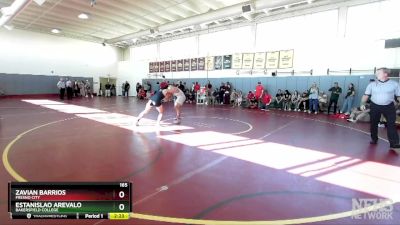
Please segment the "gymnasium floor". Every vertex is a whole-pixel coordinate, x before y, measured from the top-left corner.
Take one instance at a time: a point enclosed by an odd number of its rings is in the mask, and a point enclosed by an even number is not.
[[[393,220],[372,220],[351,218],[352,198],[389,198],[396,202],[400,200],[400,157],[387,149],[386,129],[380,128],[381,138],[377,146],[369,146],[368,124],[355,124],[321,115],[310,115],[300,112],[264,111],[241,109],[219,106],[212,107],[191,105],[184,105],[182,125],[171,125],[174,113],[171,103],[167,104],[163,127],[158,130],[153,126],[157,113],[154,109],[142,122],[140,127],[133,126],[134,118],[144,107],[145,102],[118,97],[109,99],[102,98],[80,99],[62,103],[55,98],[37,99],[6,98],[0,100],[0,147],[3,151],[3,168],[0,172],[1,185],[0,220],[4,224],[54,224],[55,221],[10,221],[7,211],[7,182],[14,180],[45,181],[133,181],[134,219],[120,222],[81,220],[56,221],[56,224],[157,224],[198,223],[218,224],[214,221],[187,221],[176,218],[207,220],[251,221],[273,221],[277,224],[291,223],[334,224],[400,224],[400,203],[394,204]],[[157,221],[136,219],[144,214]],[[175,223],[162,223],[166,219]]]

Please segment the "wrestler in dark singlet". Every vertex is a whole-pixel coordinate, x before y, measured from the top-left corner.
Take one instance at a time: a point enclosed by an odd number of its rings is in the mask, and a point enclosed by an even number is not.
[[[145,109],[140,113],[138,117],[136,122],[136,126],[139,126],[139,123],[140,119],[150,111],[152,107],[156,107],[156,108],[159,113],[156,125],[159,126],[163,115],[164,109],[162,104],[164,99],[167,100],[171,98],[172,94],[167,91],[169,90],[161,89],[158,91],[152,96],[150,98],[146,105]]]
[[[152,106],[156,106],[157,107],[161,106],[162,102],[162,101],[165,97],[162,91],[163,90],[158,90],[154,95],[150,97],[151,103]]]

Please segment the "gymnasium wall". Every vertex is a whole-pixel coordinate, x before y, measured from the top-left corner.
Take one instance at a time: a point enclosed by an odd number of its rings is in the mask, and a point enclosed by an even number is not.
[[[235,90],[241,90],[246,96],[249,91],[254,91],[257,84],[260,80],[269,93],[274,96],[278,89],[284,90],[288,90],[291,92],[297,90],[302,92],[310,88],[312,83],[316,83],[320,90],[326,92],[329,96],[328,90],[332,87],[334,82],[338,82],[340,87],[342,88],[342,93],[346,93],[349,84],[353,83],[356,90],[356,99],[355,104],[358,105],[367,85],[370,83],[370,79],[374,79],[375,75],[370,75],[356,76],[352,75],[346,76],[323,76],[299,76],[277,77],[256,77],[242,78],[238,77],[222,78],[215,78],[203,79],[199,78],[187,79],[167,79],[170,83],[179,81],[186,82],[188,88],[191,87],[192,83],[198,81],[203,87],[209,79],[214,88],[220,86],[221,82],[225,82],[229,81]],[[157,82],[163,81],[159,79],[143,79],[143,82],[150,81],[154,91],[154,87],[158,87]],[[340,104],[343,100],[345,94],[342,94],[338,104]]]
[[[10,74],[4,74],[0,73],[0,91],[7,95],[22,95],[45,94],[54,94],[58,93],[58,89],[56,85],[60,78],[59,76],[32,75]],[[71,80],[89,80],[89,82],[93,83],[93,78],[83,77],[70,77]]]
[[[93,78],[95,83],[95,89],[98,89],[97,83],[100,76],[107,77],[108,75],[113,76],[117,76],[118,68],[118,61],[120,57],[120,52],[119,48],[108,46],[102,46],[101,44],[72,39],[54,35],[25,31],[16,29],[9,31],[5,29],[0,29],[0,73],[11,74],[15,75],[16,80],[25,80],[25,78],[18,78],[19,74],[24,74],[54,76],[76,76]]]

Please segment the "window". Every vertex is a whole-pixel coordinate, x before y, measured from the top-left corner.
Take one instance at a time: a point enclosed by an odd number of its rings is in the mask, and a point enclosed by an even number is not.
[[[158,59],[157,54],[157,45],[155,44],[151,44],[153,45],[148,45],[137,47],[131,48],[130,54],[131,52],[131,57],[132,61],[154,60]]]
[[[197,56],[198,46],[197,47],[196,37],[194,36],[195,37],[184,38],[160,43],[160,60],[177,59],[195,57]]]
[[[395,38],[400,36],[400,21],[398,17],[398,13],[400,8],[400,1],[396,0],[389,0],[385,1],[374,3],[351,7],[349,8],[348,12],[346,32],[346,37],[353,38],[360,38],[373,40]]]
[[[239,52],[244,52],[253,51],[253,44],[254,40],[250,26],[243,27],[212,33],[207,34],[199,36],[199,50],[201,56],[205,56],[210,55],[208,56],[216,55],[229,54]]]

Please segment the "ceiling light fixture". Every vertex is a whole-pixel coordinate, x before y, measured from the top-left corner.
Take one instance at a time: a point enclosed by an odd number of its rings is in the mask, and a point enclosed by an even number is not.
[[[40,6],[42,6],[46,0],[34,0],[34,2]]]
[[[51,31],[52,33],[57,34],[61,33],[61,30],[57,28],[53,28]]]
[[[283,6],[286,8],[284,9],[287,9],[291,6],[288,5]]]
[[[4,25],[4,29],[5,28],[10,31],[13,30],[14,26],[12,25]]]
[[[307,3],[310,4],[314,2],[314,0],[307,0]]]
[[[90,15],[89,17],[89,14],[85,13],[82,13],[78,15],[79,20],[80,19],[84,19],[83,20],[89,19]]]

